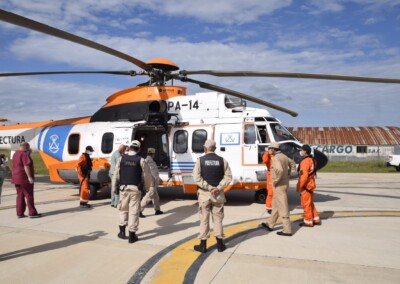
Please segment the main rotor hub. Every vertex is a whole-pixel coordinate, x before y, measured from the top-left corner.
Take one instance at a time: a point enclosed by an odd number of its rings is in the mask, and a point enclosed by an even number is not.
[[[169,72],[179,70],[179,67],[173,62],[167,59],[161,58],[154,58],[156,59],[151,59],[145,63],[153,68],[162,70],[165,72]]]

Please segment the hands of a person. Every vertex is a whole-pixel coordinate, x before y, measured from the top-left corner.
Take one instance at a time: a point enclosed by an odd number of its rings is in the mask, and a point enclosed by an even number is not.
[[[32,177],[28,177],[29,183],[32,184],[34,183],[34,179]]]
[[[220,191],[218,188],[212,188],[211,191],[211,195],[212,193],[213,197],[217,197],[219,195]]]

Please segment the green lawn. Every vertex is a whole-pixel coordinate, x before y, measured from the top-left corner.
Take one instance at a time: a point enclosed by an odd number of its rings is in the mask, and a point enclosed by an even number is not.
[[[33,152],[31,155],[32,158],[34,162],[35,174],[40,175],[49,175],[49,173],[45,165],[38,152]],[[2,150],[1,153],[4,153],[9,159],[10,157],[10,151]],[[10,160],[8,164],[9,167],[12,168],[12,161]]]
[[[387,167],[385,162],[376,160],[371,160],[369,161],[329,161],[327,165],[322,169],[318,172],[338,172],[347,173],[345,172],[352,173],[397,173],[396,169],[393,167]]]

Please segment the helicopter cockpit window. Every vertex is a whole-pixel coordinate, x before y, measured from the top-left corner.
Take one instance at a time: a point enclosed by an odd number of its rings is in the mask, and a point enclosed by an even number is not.
[[[270,143],[271,141],[269,137],[268,131],[267,130],[265,126],[266,125],[261,125],[257,126],[259,136],[258,139],[260,143]]]
[[[174,137],[174,143],[173,148],[175,153],[186,153],[188,148],[188,134],[186,130],[179,130],[175,132]]]
[[[101,149],[102,153],[107,154],[111,153],[113,149],[114,135],[113,133],[109,132],[107,133],[105,133],[102,138]]]
[[[293,140],[297,140],[286,128],[279,124],[271,124],[270,126],[275,139],[275,141],[280,142],[278,141]]]
[[[204,152],[204,148],[203,146],[205,142],[207,139],[207,131],[202,129],[198,129],[193,132],[192,141],[192,151],[196,153],[202,153]]]
[[[257,137],[256,134],[256,126],[253,124],[247,124],[245,125],[244,134],[244,143],[247,144],[255,144],[256,142]]]
[[[78,134],[71,134],[68,139],[68,153],[74,155],[79,153],[79,147],[80,135]]]
[[[300,148],[297,144],[291,143],[283,143],[281,144],[280,145],[280,149],[282,153],[283,153],[290,158],[297,164],[299,164],[301,160],[300,152]]]

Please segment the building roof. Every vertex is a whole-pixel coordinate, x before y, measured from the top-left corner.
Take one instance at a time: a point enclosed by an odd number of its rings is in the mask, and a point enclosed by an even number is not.
[[[392,127],[288,127],[288,130],[299,139],[302,143],[311,144],[335,145],[340,144],[365,145],[400,145],[400,127],[396,127],[390,126]]]

